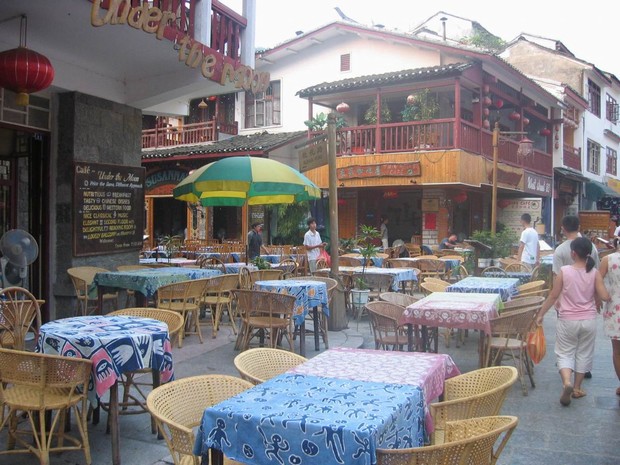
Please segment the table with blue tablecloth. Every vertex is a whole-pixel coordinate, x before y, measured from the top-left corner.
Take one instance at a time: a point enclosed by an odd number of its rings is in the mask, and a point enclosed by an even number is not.
[[[392,290],[397,292],[409,281],[417,281],[417,276],[415,273],[413,268],[391,268],[365,267],[359,266],[355,267],[345,266],[340,266],[339,271],[343,273],[348,273],[352,274],[357,273],[362,273],[365,268],[365,274],[381,274],[393,276]],[[330,269],[326,268],[318,271],[330,271]]]
[[[423,446],[425,437],[423,392],[419,386],[328,378],[298,374],[282,374],[205,410],[197,436],[194,453],[205,457],[211,447],[213,456],[219,451],[232,460],[262,465],[285,464],[322,465],[326,464],[375,465],[377,448],[402,448]]]
[[[532,277],[532,272],[515,272],[509,271],[505,272],[497,271],[488,271],[483,273],[483,277],[490,278],[514,278],[519,280],[519,285],[525,284],[530,282]]]
[[[471,293],[494,294],[500,294],[502,301],[506,301],[518,294],[517,288],[520,284],[519,279],[515,278],[501,278],[479,277],[467,277],[447,287],[445,292]]]
[[[320,307],[325,316],[329,316],[327,285],[321,281],[316,281],[309,279],[287,279],[285,280],[264,280],[256,281],[253,286],[256,290],[275,292],[295,296],[296,300],[293,315],[293,320],[296,326],[300,327],[300,354],[305,355],[305,319],[309,312],[313,311],[315,347],[318,351],[319,340],[318,315],[318,308]]]
[[[153,370],[154,384],[164,383],[173,379],[173,359],[167,324],[158,320],[128,316],[111,316],[91,315],[55,320],[41,326],[37,342],[36,351],[41,353],[89,359],[93,362],[88,394],[92,404],[97,405],[102,396],[110,390],[110,418],[112,437],[113,463],[119,456],[118,446],[120,435],[120,428],[118,420],[118,382],[122,374],[148,368]]]

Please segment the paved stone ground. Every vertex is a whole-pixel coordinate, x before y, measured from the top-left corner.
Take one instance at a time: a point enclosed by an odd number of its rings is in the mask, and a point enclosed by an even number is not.
[[[549,313],[545,323],[548,344],[547,357],[535,368],[536,389],[528,386],[529,396],[523,396],[519,381],[512,387],[502,413],[519,416],[520,423],[497,464],[504,465],[534,464],[539,465],[616,465],[620,464],[620,441],[618,437],[620,422],[620,398],[614,394],[618,385],[611,361],[611,344],[604,336],[600,326],[596,349],[593,379],[585,381],[584,387],[588,394],[585,398],[573,400],[569,407],[562,407],[559,402],[561,384],[555,365],[553,350],[555,318]],[[204,344],[199,344],[195,335],[188,338],[183,348],[174,350],[175,370],[177,378],[207,373],[237,374],[232,363],[234,356],[234,337],[228,329],[222,330],[216,339],[211,339],[208,328]],[[145,415],[121,416],[121,456],[124,465],[166,465],[172,462],[165,444],[150,433],[150,423]],[[374,344],[368,322],[363,320],[358,327],[354,321],[348,330],[329,333],[331,347],[345,346],[374,348]],[[471,331],[463,346],[457,349],[453,339],[448,349],[440,340],[440,352],[449,352],[463,373],[477,368],[477,333]],[[109,436],[105,435],[105,413],[97,426],[89,425],[93,465],[107,465],[111,463],[111,452]],[[71,452],[51,456],[52,465],[84,464],[84,454]],[[34,465],[39,462],[27,455],[11,456],[1,455],[0,465]],[[308,339],[307,354],[310,358],[316,354]],[[0,445],[4,446],[7,436],[0,432]]]

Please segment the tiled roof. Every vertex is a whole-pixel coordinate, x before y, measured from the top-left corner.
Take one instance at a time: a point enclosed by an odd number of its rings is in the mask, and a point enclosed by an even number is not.
[[[169,158],[177,156],[185,156],[223,153],[221,154],[244,152],[267,152],[307,135],[307,131],[302,131],[278,133],[269,133],[265,131],[257,133],[235,136],[231,138],[214,142],[191,145],[186,145],[142,150],[142,159],[156,159]]]
[[[300,90],[296,93],[302,98],[317,95],[322,95],[345,90],[372,88],[389,84],[403,83],[421,81],[443,77],[458,75],[473,65],[472,63],[457,63],[448,65],[412,69],[373,75],[368,75],[336,81],[328,83],[326,82]]]

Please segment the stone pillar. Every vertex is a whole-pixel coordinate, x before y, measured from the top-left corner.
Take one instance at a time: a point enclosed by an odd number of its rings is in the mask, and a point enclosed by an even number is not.
[[[73,252],[73,213],[75,206],[73,202],[73,163],[77,161],[129,166],[141,166],[141,148],[142,114],[138,109],[92,96],[75,92],[57,94],[54,103],[55,112],[51,156],[56,173],[51,173],[51,188],[50,237],[50,265],[47,279],[52,296],[50,304],[50,318],[54,319],[74,315],[76,308],[74,288],[66,272],[68,268],[76,266],[97,266],[115,270],[118,264],[138,262],[139,250],[110,254],[74,257]]]

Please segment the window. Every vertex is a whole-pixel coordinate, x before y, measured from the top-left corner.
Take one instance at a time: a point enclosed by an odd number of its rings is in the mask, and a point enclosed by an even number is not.
[[[617,151],[607,147],[606,150],[606,174],[617,175]]]
[[[344,54],[340,56],[340,71],[350,71],[351,67],[350,66],[350,53],[346,54]]]
[[[271,81],[269,86],[266,91],[255,94],[251,92],[246,92],[245,111],[245,128],[251,128],[278,125],[281,125],[281,112],[280,108],[281,102],[281,86],[280,81]]]
[[[599,174],[600,166],[600,160],[601,146],[597,143],[591,140],[588,140],[587,145],[588,152],[587,155],[587,170],[592,173]]]
[[[619,111],[618,102],[614,98],[607,94],[606,101],[606,116],[608,120],[615,124],[618,120],[619,116]]]
[[[589,108],[590,112],[594,114],[599,117],[601,116],[601,90],[599,86],[595,84],[592,80],[588,79],[588,94]]]

